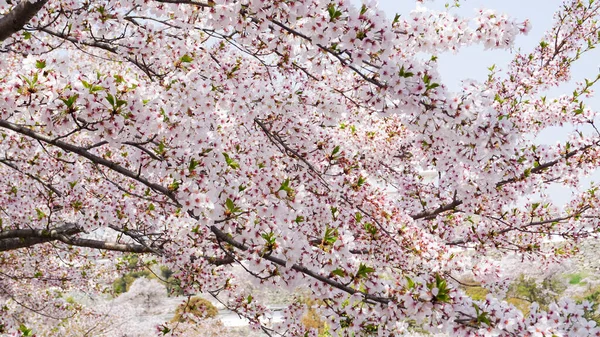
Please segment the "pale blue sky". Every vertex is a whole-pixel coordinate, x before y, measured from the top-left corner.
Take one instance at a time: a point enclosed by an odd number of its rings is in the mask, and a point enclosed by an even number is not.
[[[532,29],[527,36],[522,35],[517,38],[515,48],[521,48],[525,51],[538,44],[547,29],[551,26],[553,15],[563,1],[557,0],[508,0],[498,1],[490,0],[486,1],[478,0],[462,0],[460,9],[452,8],[452,12],[465,17],[471,17],[475,14],[475,10],[483,8],[496,10],[501,13],[506,13],[519,21],[529,19],[532,23]],[[439,61],[440,71],[444,77],[445,83],[451,87],[458,87],[462,79],[469,78],[484,80],[487,75],[487,68],[493,64],[502,69],[511,59],[515,51],[501,50],[484,51],[483,46],[465,48],[457,54],[448,53],[440,56]],[[407,0],[382,0],[378,3],[388,16],[392,18],[395,13],[406,15],[415,8],[415,1]],[[437,1],[427,1],[420,5],[433,9],[444,10],[444,4],[451,1],[447,0]]]
[[[530,19],[532,28],[528,35],[522,35],[518,36],[513,50],[486,50],[481,46],[476,46],[464,48],[457,53],[446,53],[439,55],[438,64],[444,83],[451,89],[458,89],[462,80],[471,79],[482,81],[486,79],[488,72],[487,68],[495,64],[497,69],[505,69],[518,49],[526,52],[538,45],[544,34],[551,26],[553,22],[553,15],[563,2],[562,0],[505,0],[501,1],[493,0],[462,0],[460,9],[452,8],[451,11],[465,17],[472,17],[477,9],[484,8],[496,10],[501,13],[505,13],[518,20]],[[573,69],[573,81],[548,92],[549,97],[555,96],[573,91],[575,81],[580,81],[586,78],[594,78],[598,72],[600,63],[600,50],[593,50],[576,63]],[[408,15],[415,7],[417,3],[413,0],[379,0],[379,7],[392,19],[395,14]],[[550,130],[541,135],[540,142],[554,142],[560,140],[565,140],[566,132],[555,132],[558,130]],[[452,0],[438,0],[436,1],[425,1],[421,6],[439,10],[445,10],[444,5]],[[590,106],[600,108],[600,98],[593,98],[587,102]],[[352,0],[359,5],[361,0]]]
[[[496,10],[501,13],[505,13],[516,19],[521,20],[529,19],[533,27],[527,36],[521,35],[517,38],[514,50],[485,50],[480,46],[464,48],[455,54],[449,53],[438,55],[439,71],[445,84],[452,90],[458,89],[462,80],[471,78],[482,82],[486,79],[488,72],[487,68],[495,64],[497,69],[505,69],[518,49],[527,52],[538,45],[546,31],[550,28],[553,22],[553,15],[561,6],[563,0],[462,0],[460,8],[452,8],[451,11],[465,17],[471,17],[475,14],[475,10],[483,8]],[[590,52],[574,65],[572,81],[548,92],[548,98],[573,91],[575,81],[581,81],[585,78],[593,79],[599,73],[600,53],[600,48]],[[379,7],[384,10],[389,19],[393,18],[395,14],[408,15],[416,6],[416,2],[412,0],[379,0]],[[573,131],[572,125],[560,128],[551,128],[542,132],[535,140],[539,143],[553,144],[566,141],[569,133]],[[547,191],[558,204],[567,201],[571,193],[569,189],[555,185]],[[438,0],[436,1],[427,1],[419,5],[432,9],[445,10],[445,4],[453,0]],[[596,110],[600,109],[600,97],[594,97],[587,100],[586,104]],[[600,169],[592,176],[595,180],[600,180]],[[589,184],[590,178],[582,185],[583,189]],[[359,5],[362,0],[352,0]],[[591,132],[591,128],[583,131]]]

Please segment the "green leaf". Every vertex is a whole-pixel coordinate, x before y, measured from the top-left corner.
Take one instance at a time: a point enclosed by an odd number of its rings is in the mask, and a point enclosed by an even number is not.
[[[438,289],[447,289],[447,284],[445,280],[438,275],[436,275],[436,285]]]
[[[488,313],[487,313],[480,308],[474,303],[472,304],[476,312],[476,317],[475,319],[477,324],[479,325],[483,323],[489,326],[491,326],[491,322],[488,316]]]
[[[346,274],[344,270],[340,268],[337,268],[331,272],[331,274],[337,276],[342,277],[346,276]]]
[[[364,224],[364,228],[367,233],[368,233],[373,237],[375,237],[378,231],[376,227],[371,223],[368,222]]]
[[[400,14],[398,14],[396,13],[394,18],[392,24],[394,24],[398,23],[400,18]]]
[[[360,11],[360,15],[364,15],[368,10],[367,6],[364,4],[363,3]]]
[[[335,13],[335,5],[332,3],[330,3],[327,8],[330,18],[330,19],[333,18],[333,17]]]
[[[438,292],[437,295],[433,296],[433,301],[448,303],[451,301],[450,292],[450,290],[448,289],[446,281],[438,274],[436,274],[435,278],[435,282],[431,283],[427,285],[429,289],[437,288]]]
[[[588,191],[592,197],[595,197],[596,191],[598,191],[598,187],[593,187],[592,189],[591,187],[589,191],[588,189]]]
[[[332,245],[337,241],[338,237],[339,234],[337,229],[332,227],[326,226],[325,232],[322,240],[322,244],[325,245]]]
[[[252,295],[248,295],[247,299],[247,303],[249,304],[251,303],[253,299]]]
[[[276,240],[276,237],[274,233],[272,232],[268,232],[270,233],[265,233],[261,234],[261,237],[266,241],[267,245],[271,246],[275,244]]]
[[[180,182],[176,180],[173,180],[173,182],[167,186],[168,190],[171,191],[175,191],[179,188],[180,184]]]
[[[29,88],[33,89],[37,83],[38,79],[38,73],[34,73],[32,79],[30,79],[24,76],[21,76],[21,77],[27,84]]]
[[[165,335],[169,333],[170,331],[171,333],[171,328],[170,330],[167,326],[163,325],[158,328],[162,327],[163,328],[159,331],[164,335]]]
[[[297,216],[295,220],[293,221],[296,222],[298,224],[299,224],[305,221],[305,218],[302,216]]]
[[[189,63],[193,61],[193,59],[190,55],[186,54],[184,55],[180,58],[180,61],[183,63]]]
[[[330,18],[331,23],[340,17],[341,17],[342,13],[336,9],[334,4],[332,3],[330,3],[327,8]]]
[[[405,277],[407,281],[407,285],[409,289],[414,289],[415,287],[415,283],[410,277],[406,276]]]
[[[281,184],[279,189],[277,190],[280,191],[282,190],[288,192],[288,195],[291,191],[292,193],[292,189],[289,187],[290,181],[290,180],[291,179],[287,178]]]
[[[21,323],[19,327],[19,331],[23,334],[21,335],[25,337],[33,336],[32,329],[28,329],[25,325]]]
[[[199,164],[200,163],[196,161],[195,158],[191,158],[188,168],[190,172],[194,171],[195,169]]]
[[[158,146],[154,148],[154,150],[157,154],[162,156],[163,155],[166,153],[166,146],[164,142],[164,141],[161,140],[158,144]]]
[[[236,169],[237,169],[240,167],[238,163],[234,160],[225,152],[222,153],[225,159],[227,166],[228,166],[235,170]]]
[[[356,278],[363,278],[367,277],[368,274],[371,273],[375,272],[375,269],[372,268],[365,265],[366,264],[361,263],[359,266],[359,268],[356,275]]]
[[[227,198],[225,203],[226,209],[230,211],[232,213],[234,213],[236,209],[236,207],[233,201],[229,198]]]
[[[234,215],[238,213],[242,212],[242,209],[236,206],[233,201],[229,198],[227,198],[225,203],[226,213],[229,213],[229,215]]]
[[[70,203],[71,207],[77,212],[81,210],[83,207],[83,203],[79,200],[75,200]]]
[[[36,68],[38,69],[42,69],[46,67],[46,61],[44,60],[37,60],[36,63]]]
[[[405,78],[409,78],[415,75],[411,72],[407,72],[403,65],[399,71],[399,76]]]
[[[111,105],[112,106],[114,107],[115,105],[115,99],[113,95],[109,93],[108,93],[106,97],[106,99]]]
[[[68,107],[72,107],[78,97],[78,94],[77,94],[70,96],[67,100],[67,105]]]
[[[163,122],[168,123],[170,120],[168,116],[168,115],[165,110],[161,107],[160,109],[160,113],[162,117],[163,115]]]
[[[340,151],[340,146],[338,145],[339,146],[335,146],[331,154],[331,158],[334,159],[337,153],[338,154]]]
[[[124,83],[125,81],[123,77],[123,76],[116,74],[113,76],[117,83]]]
[[[338,212],[338,208],[336,207],[331,206],[330,209],[332,216],[332,217],[335,221],[337,218]]]
[[[431,83],[431,84],[427,86],[427,90],[434,89],[440,86],[440,84],[436,83]]]
[[[69,96],[68,98],[61,98],[61,100],[69,109],[73,108],[75,102],[78,97],[78,94],[74,94],[76,95]]]
[[[232,78],[236,71],[239,70],[240,67],[239,64],[237,64],[231,69],[232,70],[228,72],[227,75],[228,78]]]
[[[580,102],[579,107],[574,111],[575,113],[575,115],[579,115],[584,113],[585,104],[584,106],[583,102]]]
[[[90,93],[92,93],[104,90],[104,88],[98,85],[95,85],[88,82],[84,80],[81,80],[82,85],[87,89],[88,89]]]
[[[32,34],[30,32],[26,31],[24,31],[23,34],[25,40],[29,40],[32,36]]]
[[[42,211],[38,208],[35,209],[38,219],[39,220],[40,220],[46,217],[47,215]]]

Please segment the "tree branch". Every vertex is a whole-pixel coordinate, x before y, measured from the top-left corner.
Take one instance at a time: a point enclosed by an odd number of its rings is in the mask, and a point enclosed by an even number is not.
[[[32,179],[33,179],[39,183],[45,188],[50,191],[51,191],[57,195],[57,196],[62,197],[62,193],[59,191],[49,183],[45,183],[42,179],[31,174],[23,171],[20,169],[15,165],[9,162],[8,160],[0,159],[0,163],[1,163],[26,176]]]
[[[390,299],[385,297],[375,296],[348,286],[321,275],[301,265],[295,264],[290,267],[292,269],[345,292],[349,294],[355,294],[357,293],[363,296],[366,301],[386,304],[390,302]],[[242,251],[247,251],[251,248],[235,240],[230,236],[213,225],[210,228],[219,241],[225,242]],[[270,255],[263,255],[262,258],[282,267],[286,266],[287,262],[280,258]]]
[[[58,236],[57,240],[70,245],[75,246],[91,248],[114,251],[134,253],[152,253],[157,254],[156,249],[152,249],[148,247],[142,245],[136,244],[122,244],[113,242],[109,242],[98,240],[87,239],[81,238],[73,238],[65,236]]]
[[[178,4],[185,4],[203,8],[212,8],[214,5],[214,1],[209,0],[209,1],[205,3],[188,0],[156,0],[156,1],[161,3]]]
[[[68,152],[72,152],[81,156],[99,165],[105,166],[109,169],[129,178],[133,179],[162,194],[168,197],[172,200],[178,203],[172,192],[167,188],[161,185],[149,181],[145,178],[122,166],[114,162],[93,154],[84,148],[58,140],[56,140],[25,127],[14,124],[4,120],[0,120],[0,127],[2,127],[45,143],[58,147]]]
[[[0,18],[0,42],[4,41],[15,33],[21,30],[41,9],[47,2],[49,0],[39,0],[35,1],[27,0],[22,0],[8,13]]]
[[[500,187],[507,184],[525,179],[529,174],[538,174],[564,160],[567,160],[582,152],[585,152],[592,147],[600,145],[600,141],[599,141],[571,151],[556,159],[539,165],[530,169],[528,174],[524,173],[517,177],[512,178],[498,182],[496,186]]]
[[[157,254],[157,250],[143,245],[135,244],[126,244],[81,238],[71,236],[84,232],[81,228],[75,224],[69,223],[62,226],[51,229],[17,229],[0,231],[0,251],[5,251],[29,247],[37,244],[55,241],[59,241],[74,246],[124,252],[141,253],[153,253]]]
[[[463,203],[461,200],[456,200],[456,199],[451,202],[451,203],[444,205],[441,206],[434,210],[430,211],[426,211],[416,214],[410,216],[415,220],[423,219],[428,220],[430,220],[434,218],[438,215],[446,211],[455,210],[455,208]]]

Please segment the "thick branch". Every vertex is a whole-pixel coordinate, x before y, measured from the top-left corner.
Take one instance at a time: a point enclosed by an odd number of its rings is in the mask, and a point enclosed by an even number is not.
[[[108,242],[104,241],[87,239],[81,238],[74,238],[63,236],[56,239],[70,245],[82,247],[93,248],[103,250],[117,251],[121,252],[138,253],[156,253],[156,250],[147,247],[142,245],[136,244],[123,244],[112,242]]]
[[[17,229],[2,231],[0,233],[0,240],[11,238],[50,238],[54,235],[73,235],[81,233],[82,231],[77,225],[69,223],[63,226],[50,229]]]
[[[171,191],[167,188],[161,185],[149,181],[145,178],[121,166],[116,163],[93,154],[84,148],[58,140],[56,140],[25,127],[14,124],[4,120],[0,120],[0,127],[8,129],[37,140],[60,148],[66,151],[75,153],[99,165],[105,166],[111,170],[127,177],[133,179],[162,194],[177,202]]]
[[[36,1],[26,0],[22,0],[8,13],[0,18],[0,42],[5,40],[15,33],[21,30],[41,9],[47,2],[49,0],[40,0]]]
[[[80,45],[83,45],[104,50],[113,54],[118,55],[122,57],[136,66],[141,70],[151,79],[155,76],[162,77],[162,75],[153,70],[142,60],[142,62],[138,61],[137,56],[132,57],[119,53],[118,45],[92,40],[93,41],[80,40],[66,34],[58,32],[53,31],[47,28],[39,28],[39,30],[45,33],[72,43],[79,48]]]
[[[294,264],[290,268],[338,289],[350,294],[355,294],[357,293],[363,296],[365,300],[384,304],[386,304],[391,300],[384,297],[375,296],[350,287],[339,282],[337,282],[327,277],[321,275],[301,265]],[[219,241],[227,242],[229,244],[242,251],[248,251],[249,247],[235,240],[230,236],[213,225],[209,228],[216,236]],[[263,255],[262,258],[282,267],[286,266],[287,262],[284,260],[271,255]]]
[[[559,163],[564,160],[567,160],[573,157],[579,153],[584,152],[593,147],[599,145],[600,142],[596,142],[594,143],[571,151],[559,158],[539,165],[530,169],[528,174],[524,173],[517,177],[516,177],[501,181],[497,184],[497,188],[507,184],[517,181],[525,179],[529,174],[536,174],[543,173],[547,169]]]
[[[161,3],[178,4],[185,4],[203,8],[210,8],[214,6],[214,1],[209,0],[208,2],[199,2],[188,0],[156,0],[156,1]]]
[[[581,216],[588,210],[592,207],[589,206],[585,206],[580,209],[572,214],[566,216],[530,222],[521,226],[513,226],[500,219],[496,218],[491,218],[494,220],[499,221],[509,227],[500,230],[491,232],[494,236],[498,236],[514,231],[526,232],[530,227],[541,226],[549,224],[553,224],[560,223],[567,220]],[[452,241],[446,242],[446,245],[453,246],[462,245],[475,241],[471,238],[459,238]]]
[[[44,238],[11,238],[9,239],[4,239],[0,240],[0,252],[5,251],[9,251],[29,247],[39,244],[54,241],[54,239]]]
[[[446,211],[454,210],[455,208],[463,203],[461,200],[455,200],[449,204],[443,205],[434,210],[430,211],[426,211],[410,216],[415,220],[423,219],[427,220],[430,220],[434,218],[438,215]]]
[[[59,241],[74,246],[124,252],[141,253],[156,253],[156,250],[139,244],[125,244],[74,237],[71,236],[83,232],[81,228],[74,224],[66,224],[66,225],[48,230],[44,229],[17,229],[2,231],[0,233],[0,251],[5,251],[28,247],[38,244],[54,241]]]
[[[50,184],[45,182],[41,179],[29,173],[25,172],[20,169],[15,165],[7,160],[0,159],[0,163],[1,163],[26,176],[37,181],[38,182],[45,188],[54,193],[60,197],[62,196],[62,193],[55,188]]]
[[[546,170],[560,163],[561,161],[569,159],[580,153],[584,152],[595,146],[600,145],[600,141],[595,143],[570,151],[559,158],[539,165],[529,169],[527,175],[525,172],[519,176],[497,182],[496,187],[501,187],[508,184],[526,179],[529,174],[541,174]],[[441,206],[435,210],[422,212],[411,216],[414,220],[424,219],[429,220],[434,218],[442,212],[453,210],[464,202],[456,199],[451,203]]]

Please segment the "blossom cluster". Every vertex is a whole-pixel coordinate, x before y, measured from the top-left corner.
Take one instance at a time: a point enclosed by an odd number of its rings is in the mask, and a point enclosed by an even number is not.
[[[369,0],[359,7],[347,0],[288,0],[197,1],[51,0],[27,2],[0,2],[0,13],[5,16],[38,4],[30,20],[0,43],[0,296],[12,314],[0,315],[0,332],[18,333],[20,322],[56,322],[59,313],[71,310],[61,296],[46,289],[102,291],[115,272],[115,251],[150,254],[173,270],[185,293],[207,292],[250,320],[254,327],[267,329],[268,308],[236,286],[235,265],[266,288],[310,287],[316,308],[334,334],[408,334],[412,320],[423,329],[458,336],[597,336],[600,330],[581,316],[584,305],[564,300],[546,311],[532,310],[528,317],[496,295],[479,302],[465,295],[454,275],[469,273],[491,289],[504,289],[509,281],[499,266],[469,264],[459,251],[469,249],[481,254],[514,254],[551,263],[568,257],[575,249],[549,249],[541,243],[558,236],[573,243],[598,233],[600,211],[596,185],[574,196],[567,205],[554,205],[547,197],[537,200],[554,181],[578,187],[580,178],[600,165],[600,133],[589,135],[574,133],[567,143],[538,146],[530,138],[547,128],[566,124],[595,126],[597,112],[584,104],[598,78],[583,80],[574,92],[553,99],[542,95],[546,90],[570,80],[570,67],[586,52],[598,44],[600,2],[567,0],[555,16],[555,25],[531,52],[517,54],[506,71],[492,70],[487,82],[464,81],[460,92],[450,91],[443,83],[436,61],[438,54],[478,43],[489,49],[510,48],[517,37],[528,32],[531,25],[490,10],[480,10],[471,18],[419,7],[407,16],[388,17]],[[268,328],[297,335],[318,333],[300,324],[306,305],[294,303],[286,311],[286,322]],[[436,173],[435,179],[425,177],[425,170]]]

